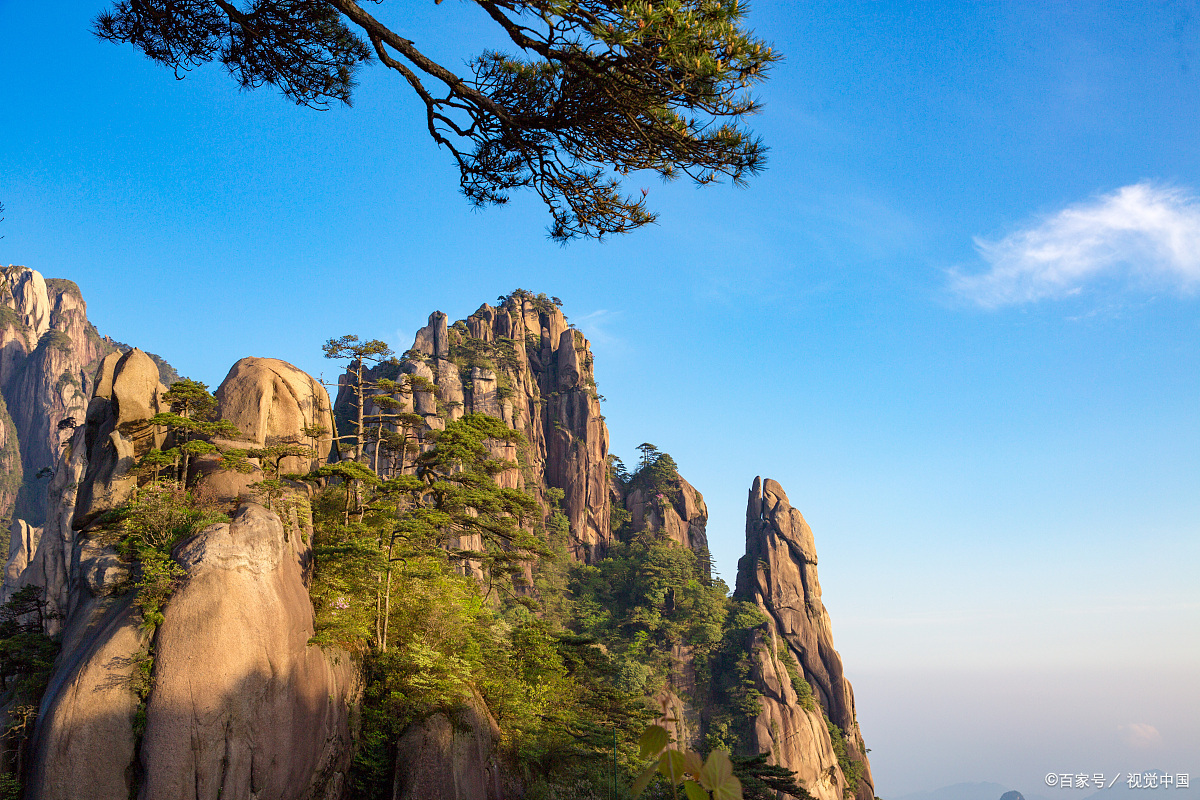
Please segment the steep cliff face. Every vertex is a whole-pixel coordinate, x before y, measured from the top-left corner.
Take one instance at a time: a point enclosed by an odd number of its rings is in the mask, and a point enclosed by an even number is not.
[[[164,438],[145,423],[158,410],[166,410],[160,395],[166,389],[159,384],[157,368],[147,355],[135,349],[123,355],[112,353],[103,359],[95,378],[97,386],[84,423],[76,427],[63,447],[54,475],[42,481],[46,506],[41,515],[45,525],[34,528],[20,518],[13,522],[8,565],[2,594],[5,600],[22,585],[42,586],[52,615],[47,633],[58,634],[74,605],[82,601],[78,591],[86,580],[100,580],[119,559],[113,549],[76,534],[94,518],[127,500],[137,481],[129,472],[138,458]],[[30,529],[38,531],[36,536],[25,532]]]
[[[518,778],[501,757],[499,747],[501,731],[480,697],[474,696],[460,708],[449,712],[435,713],[421,723],[411,726],[397,742],[397,757],[392,789],[392,800],[503,800],[524,795]]]
[[[417,391],[401,400],[405,411],[421,414],[425,424],[417,434],[424,447],[426,434],[469,412],[496,416],[526,437],[525,447],[498,447],[497,455],[520,464],[497,477],[502,486],[531,489],[545,508],[547,488],[563,490],[562,510],[569,520],[571,551],[577,560],[589,562],[599,559],[612,539],[607,468],[609,438],[596,391],[590,345],[581,332],[570,327],[556,304],[517,291],[496,308],[485,304],[468,318],[448,326],[446,314],[434,312],[399,366],[384,364],[368,373],[371,379],[413,375],[436,384],[436,391]],[[334,407],[344,435],[354,415],[352,392],[343,384]],[[365,456],[383,472],[401,468],[411,473],[411,461],[402,467],[394,455],[376,457],[373,444]],[[367,416],[380,411],[368,405]]]
[[[288,537],[278,516],[255,504],[242,504],[231,523],[214,525],[176,547],[176,557],[188,575],[171,600],[154,642],[155,664],[154,684],[147,703],[145,735],[138,754],[144,771],[140,798],[254,798],[258,799],[340,798],[351,752],[351,709],[359,686],[350,655],[307,644],[314,632],[312,611],[295,549],[300,543]]]
[[[677,473],[660,486],[636,479],[627,486],[614,487],[614,497],[630,514],[629,529],[633,532],[642,531],[659,532],[678,545],[708,555],[707,527],[708,513],[702,494]]]
[[[184,571],[157,627],[147,626],[134,601],[141,568],[119,549],[105,515],[128,500],[139,482],[132,469],[148,450],[172,444],[147,421],[166,407],[160,369],[148,354],[135,350],[104,355],[78,385],[91,390],[84,414],[61,393],[49,405],[81,423],[59,432],[53,412],[12,421],[15,438],[24,423],[58,465],[40,489],[46,505],[36,524],[15,520],[3,595],[30,583],[44,588],[62,648],[41,705],[32,747],[28,797],[282,799],[344,797],[359,677],[348,653],[308,645],[315,626],[307,588],[311,576],[313,528],[304,488],[295,487],[269,510],[253,502],[264,471],[228,472],[214,454],[194,459],[197,492],[232,515],[176,544],[170,556]],[[368,379],[418,378],[398,410],[367,402],[365,416],[400,411],[421,418],[416,432],[395,421],[370,425],[415,437],[417,450],[432,446],[430,434],[466,413],[490,414],[525,435],[524,446],[497,445],[494,454],[518,464],[496,476],[499,484],[533,493],[549,519],[557,502],[568,521],[570,558],[601,570],[606,550],[630,559],[640,533],[679,562],[680,546],[702,556],[687,582],[715,591],[712,638],[675,637],[656,652],[659,678],[643,684],[679,742],[704,749],[719,691],[712,676],[726,610],[737,607],[752,621],[738,628],[753,639],[734,656],[749,667],[751,716],[740,706],[736,743],[792,770],[818,800],[871,800],[874,791],[849,683],[845,681],[821,598],[811,531],[775,481],[755,481],[747,511],[747,554],[739,564],[736,596],[757,606],[766,621],[725,597],[725,586],[707,574],[708,512],[702,495],[673,468],[615,481],[608,470],[608,436],[594,382],[590,345],[550,301],[520,291],[453,324],[436,312],[401,359],[371,369]],[[396,740],[392,793],[396,797],[486,798],[519,796],[530,777],[505,763],[504,736],[480,695],[462,709],[445,709],[414,724]],[[295,442],[315,449],[315,456],[286,458],[279,472],[305,472],[326,462],[332,450],[335,411],[342,436],[357,412],[345,385],[334,405],[318,381],[284,361],[250,357],[236,363],[216,393],[218,412],[247,434],[240,448]],[[74,363],[61,338],[81,334],[82,307],[70,292],[27,270],[11,278],[0,326],[0,380],[27,404],[50,394],[43,377]],[[363,457],[383,476],[413,471],[413,452],[380,447],[371,439]],[[675,600],[681,585],[643,600],[639,614],[691,614]],[[4,418],[0,413],[0,459],[4,458]]]
[[[768,620],[764,630],[756,633],[754,678],[762,697],[762,711],[754,721],[753,736],[759,752],[771,751],[775,762],[795,771],[811,794],[824,800],[840,800],[848,788],[858,800],[872,800],[874,792],[866,750],[857,722],[852,689],[843,674],[841,658],[834,648],[830,618],[821,600],[816,551],[812,531],[776,481],[756,478],[749,494],[746,530],[746,554],[739,562],[735,597],[755,603]]]
[[[101,516],[130,498],[138,482],[131,469],[151,447],[164,445],[164,435],[147,421],[164,406],[157,365],[145,354],[136,350],[103,359],[85,422],[74,431],[49,485],[46,526],[39,537],[31,527],[17,531],[28,562],[15,580],[6,575],[6,591],[33,583],[45,589],[50,608],[63,616],[48,625],[63,643],[39,711],[27,787],[32,798],[186,798],[339,798],[351,751],[351,714],[360,688],[349,654],[308,645],[315,627],[304,574],[311,537],[293,535],[304,522],[294,508],[290,522],[253,503],[241,503],[231,522],[213,525],[175,546],[173,557],[184,573],[157,627],[148,627],[134,605],[138,567],[125,560]],[[238,377],[224,384],[223,405],[235,409],[257,409],[271,435],[300,437],[297,397],[286,380],[277,386],[250,371],[234,369]],[[316,387],[308,405],[328,414],[329,398],[314,380],[296,370],[294,385]]]
[[[77,286],[68,280],[44,279],[38,272],[22,267],[7,267],[0,282],[0,384],[18,441],[25,479],[17,499],[14,515],[34,525],[42,525],[46,504],[47,481],[37,473],[56,464],[62,444],[69,438],[71,421],[80,422],[93,389],[91,384],[98,360],[115,348],[100,337],[86,318],[86,306]],[[0,516],[7,512],[0,503]]]
[[[666,456],[671,466],[658,474],[652,469],[634,476],[624,483],[614,475],[611,482],[611,503],[627,511],[628,517],[614,535],[626,540],[641,534],[658,536],[697,553],[704,578],[711,578],[707,532],[708,511],[702,495],[676,471],[673,460]],[[654,721],[668,730],[674,740],[688,747],[700,747],[705,713],[703,698],[699,697],[694,647],[684,644],[675,644],[670,649],[664,684],[650,699],[651,706],[662,711]]]
[[[0,528],[8,528],[19,490],[23,481],[23,470],[15,423],[14,424],[2,395],[0,395]]]

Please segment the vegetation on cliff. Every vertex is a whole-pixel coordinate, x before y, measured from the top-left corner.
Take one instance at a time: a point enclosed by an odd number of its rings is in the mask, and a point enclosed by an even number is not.
[[[219,602],[203,588],[210,572],[192,572],[206,546],[252,561],[254,545],[220,537],[254,535],[290,569],[290,595],[271,608],[292,614],[293,651],[314,656],[313,686],[343,720],[330,750],[349,797],[404,799],[395,788],[430,731],[472,728],[505,792],[531,799],[629,797],[641,783],[648,797],[686,796],[808,797],[788,768],[768,764],[754,732],[772,698],[759,667],[773,637],[770,620],[711,573],[703,497],[681,477],[672,456],[645,442],[633,473],[608,454],[586,340],[567,325],[554,298],[526,294],[450,327],[436,314],[400,363],[382,342],[332,339],[326,354],[348,361],[342,436],[320,384],[286,364],[237,364],[215,397],[198,381],[182,379],[163,392],[144,353],[108,361],[110,391],[143,392],[121,406],[131,416],[89,417],[72,465],[94,502],[74,545],[87,553],[79,597],[125,609],[131,634],[119,653],[128,673],[118,687],[129,707],[129,752],[152,759],[153,715],[171,704],[162,687],[182,674],[160,666],[170,661],[169,631],[191,631]],[[53,656],[37,597],[27,592],[7,628],[0,624],[0,669],[9,702],[27,694],[32,715]],[[137,461],[104,474],[84,467],[106,464],[95,431],[111,423]],[[775,672],[807,711],[816,701],[799,664],[775,645]],[[853,744],[834,726],[828,730],[839,760],[821,768],[856,778]],[[674,748],[638,749],[647,729],[677,737]],[[496,403],[503,377],[510,383],[506,406]],[[352,706],[359,712],[353,746],[348,719]],[[352,671],[362,677],[362,695],[356,703]],[[248,577],[247,598],[264,588]],[[677,756],[696,769],[675,770]],[[660,776],[644,770],[655,757]]]
[[[391,797],[397,742],[407,728],[438,712],[451,712],[480,698],[497,723],[506,767],[523,782],[527,797],[607,797],[614,779],[623,797],[645,763],[638,753],[638,736],[661,711],[649,699],[668,686],[673,652],[686,648],[699,673],[694,701],[715,698],[714,732],[704,748],[739,749],[738,727],[759,710],[743,683],[730,686],[722,675],[726,661],[745,661],[744,632],[764,622],[758,612],[730,599],[724,581],[709,578],[708,558],[652,532],[625,530],[603,559],[592,565],[575,562],[567,553],[568,522],[557,506],[563,492],[550,489],[545,509],[524,491],[499,487],[494,476],[514,465],[491,455],[497,442],[525,446],[519,434],[492,417],[470,413],[430,433],[431,448],[416,458],[414,473],[383,479],[358,462],[343,476],[334,465],[313,472],[312,479],[342,477],[326,483],[313,502],[316,566],[311,591],[317,615],[317,640],[357,652],[366,678],[360,746],[352,775],[356,797]],[[654,450],[627,481],[654,484],[678,476],[670,456]],[[750,785],[790,785],[801,798],[802,790],[759,760],[734,761]],[[649,797],[663,797],[670,785],[652,784]]]

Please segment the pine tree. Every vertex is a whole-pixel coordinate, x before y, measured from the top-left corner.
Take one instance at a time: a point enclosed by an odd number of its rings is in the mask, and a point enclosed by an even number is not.
[[[463,194],[476,206],[507,203],[512,189],[532,189],[547,205],[552,218],[549,234],[558,241],[624,232],[654,221],[645,194],[623,194],[622,180],[631,173],[648,169],[667,181],[684,175],[701,185],[726,177],[738,184],[763,169],[766,149],[741,123],[760,106],[748,93],[780,56],[743,27],[748,6],[740,0],[629,0],[474,0],[518,52],[513,56],[492,49],[466,60],[471,75],[463,76],[428,57],[403,31],[404,11],[393,12],[394,21],[382,21],[388,8],[346,0],[119,0],[95,22],[95,33],[103,40],[131,44],[178,76],[195,66],[218,59],[244,89],[271,84],[300,105],[319,108],[350,102],[358,67],[373,58],[396,73],[421,101],[428,133],[456,160]]]

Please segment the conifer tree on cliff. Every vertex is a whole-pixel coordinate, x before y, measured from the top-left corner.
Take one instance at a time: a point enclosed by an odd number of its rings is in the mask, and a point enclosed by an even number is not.
[[[743,27],[746,3],[730,0],[473,0],[516,48],[515,55],[488,50],[470,59],[462,75],[434,61],[404,34],[405,3],[355,0],[120,0],[95,20],[95,32],[101,39],[133,45],[177,75],[217,58],[244,89],[272,84],[297,104],[317,108],[350,101],[359,65],[375,59],[398,74],[424,104],[427,132],[456,160],[463,194],[476,206],[506,203],[512,189],[533,189],[547,205],[552,218],[549,235],[558,241],[624,232],[655,220],[644,194],[623,194],[621,180],[631,172],[648,169],[669,180],[685,175],[700,185],[727,177],[738,185],[763,167],[766,149],[742,122],[760,106],[748,92],[779,56]]]
[[[331,359],[347,361],[345,380],[337,382],[336,386],[349,388],[353,395],[355,417],[352,421],[355,430],[352,435],[335,437],[335,442],[350,438],[353,442],[353,458],[356,462],[362,457],[365,440],[365,406],[368,396],[377,392],[378,382],[367,379],[364,373],[370,369],[368,363],[377,365],[392,358],[394,352],[384,341],[375,339],[363,342],[355,335],[348,335],[327,340],[323,347],[324,357]]]

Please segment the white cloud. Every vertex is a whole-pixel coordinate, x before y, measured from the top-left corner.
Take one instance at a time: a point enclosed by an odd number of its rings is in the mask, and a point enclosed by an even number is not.
[[[615,312],[605,309],[601,309],[579,316],[573,316],[569,319],[582,331],[594,345],[612,347],[621,343],[621,337],[611,332],[610,325],[619,320],[621,312]]]
[[[1200,285],[1200,199],[1186,190],[1143,182],[1065,208],[1033,225],[993,241],[975,238],[975,246],[990,270],[973,276],[951,271],[952,287],[957,293],[988,308],[1079,294],[1087,282],[1103,277],[1113,277],[1137,284],[1169,287],[1186,292]]]
[[[1133,723],[1120,726],[1125,742],[1132,747],[1139,748],[1148,748],[1160,744],[1162,740],[1161,733],[1153,726],[1146,723]]]

